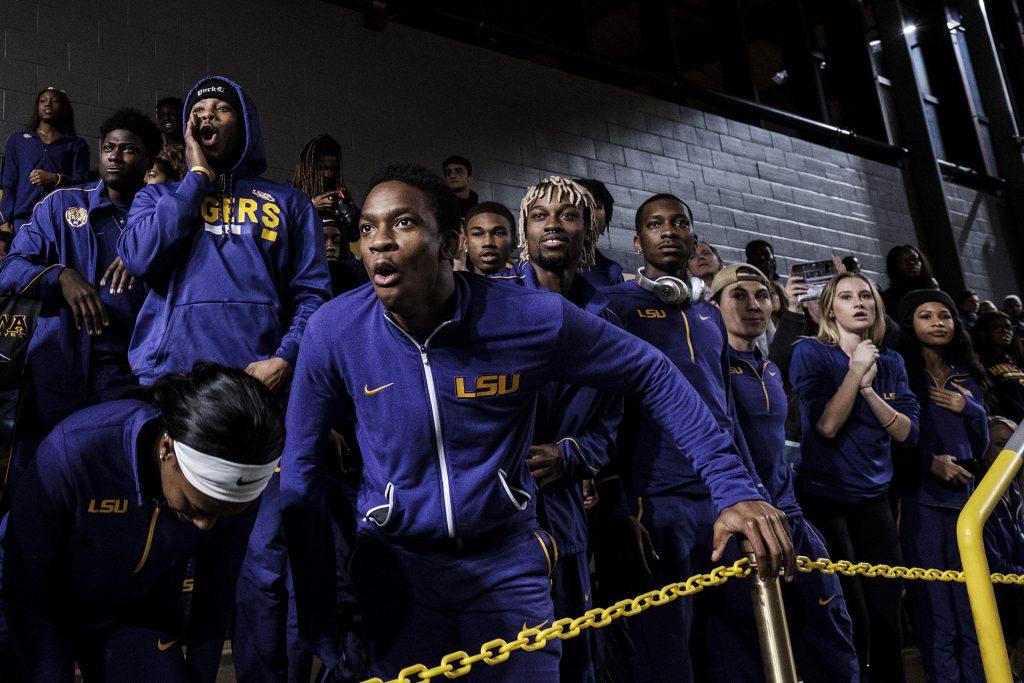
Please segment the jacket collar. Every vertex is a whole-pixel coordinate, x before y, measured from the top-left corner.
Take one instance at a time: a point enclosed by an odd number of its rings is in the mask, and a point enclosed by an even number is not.
[[[597,315],[606,309],[610,303],[608,298],[583,277],[582,273],[577,272],[567,298],[571,302],[590,313]],[[531,263],[522,260],[519,270],[523,276],[524,285],[531,289],[548,291],[539,282]]]
[[[758,366],[762,369],[766,366],[769,361],[764,355],[759,347],[755,345],[753,352],[754,359]],[[731,345],[728,345],[728,354],[731,361],[742,362],[747,362],[747,359],[741,356],[739,351],[735,350]]]
[[[105,184],[102,180],[98,180],[93,183],[82,187],[86,192],[86,200],[87,208],[90,214],[98,210],[113,208],[113,204],[109,198]]]
[[[128,417],[123,435],[124,440],[123,444],[125,452],[129,454],[129,463],[131,467],[137,496],[137,500],[140,505],[144,502],[144,496],[139,471],[140,460],[149,456],[147,446],[139,444],[139,437],[144,428],[154,420],[159,418],[160,412],[156,407],[146,404],[135,410]]]
[[[443,321],[432,330],[428,338],[432,342],[436,339],[435,335],[439,333],[442,328],[452,328],[460,326],[467,318],[471,300],[471,289],[467,278],[479,276],[459,272],[454,272],[454,288],[455,306],[453,316],[447,320]],[[374,293],[375,302],[374,306],[386,320],[392,330],[396,333],[398,337],[406,341],[411,341],[412,337],[408,332],[401,328]]]

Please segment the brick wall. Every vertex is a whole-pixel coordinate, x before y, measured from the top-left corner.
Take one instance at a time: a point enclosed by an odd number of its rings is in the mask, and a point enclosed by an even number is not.
[[[181,93],[205,73],[224,73],[250,90],[261,112],[273,179],[285,180],[304,139],[327,131],[343,142],[345,178],[358,196],[373,170],[387,160],[409,159],[435,166],[448,154],[461,153],[475,162],[475,188],[483,199],[497,199],[515,209],[525,186],[550,173],[592,176],[607,183],[617,201],[613,225],[601,248],[632,267],[632,218],[636,206],[652,192],[671,191],[692,203],[700,235],[719,246],[726,260],[741,258],[743,245],[758,235],[774,243],[783,270],[793,261],[822,258],[833,252],[857,255],[866,271],[884,271],[883,253],[892,245],[915,240],[900,172],[897,168],[396,25],[380,33],[363,29],[360,15],[314,0],[282,4],[267,0],[163,3],[135,0],[70,3],[53,0],[0,0],[4,50],[0,70],[3,105],[0,135],[18,129],[31,110],[32,94],[51,83],[67,90],[75,106],[78,127],[96,150],[98,124],[113,108],[127,104],[151,111],[158,97]],[[972,284],[987,293],[995,286],[984,277],[987,250],[979,258],[971,254]],[[981,234],[974,228],[965,232],[969,242]],[[992,252],[999,242],[987,232]]]
[[[967,286],[978,291],[983,298],[993,298],[998,305],[1004,296],[1016,291],[1012,262],[1003,241],[1003,231],[1006,227],[1000,200],[991,194],[947,182],[945,186],[947,201],[954,229],[954,233]]]

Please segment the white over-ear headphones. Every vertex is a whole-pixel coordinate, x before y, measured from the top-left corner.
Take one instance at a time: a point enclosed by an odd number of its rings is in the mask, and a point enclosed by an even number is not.
[[[654,293],[664,304],[685,306],[702,298],[705,286],[704,282],[700,278],[692,277],[687,282],[680,278],[669,276],[662,276],[653,281],[644,275],[645,268],[641,267],[637,272],[636,282],[642,289]]]

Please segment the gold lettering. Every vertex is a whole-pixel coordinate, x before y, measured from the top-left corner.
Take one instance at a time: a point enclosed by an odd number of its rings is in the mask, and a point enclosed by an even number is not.
[[[477,378],[476,383],[476,393],[477,397],[488,397],[498,394],[498,375],[482,375]]]
[[[277,228],[280,224],[280,218],[279,218],[281,210],[279,206],[273,203],[264,203],[262,209],[263,207],[262,225],[266,228]]]
[[[127,512],[128,506],[128,499],[91,499],[86,512],[101,514],[121,514]]]
[[[238,222],[241,223],[247,222],[256,223],[256,210],[258,206],[257,202],[254,200],[246,198],[242,198],[238,200]]]
[[[220,212],[215,198],[209,196],[204,198],[201,204],[201,214],[205,223],[210,224],[217,224],[220,220]]]
[[[647,309],[637,309],[638,318],[660,319],[666,317],[666,312],[662,309],[649,308]]]
[[[455,379],[457,398],[472,398],[476,397],[476,392],[467,392],[465,388],[465,377],[456,377]]]
[[[512,393],[519,389],[520,381],[520,373],[511,374],[511,386],[509,386],[509,376],[503,374],[500,379],[499,392],[501,395]]]
[[[467,391],[465,377],[455,377],[456,394],[458,398],[481,398],[514,393],[519,390],[521,376],[519,372],[509,375],[490,374],[478,376],[473,385],[473,391]]]

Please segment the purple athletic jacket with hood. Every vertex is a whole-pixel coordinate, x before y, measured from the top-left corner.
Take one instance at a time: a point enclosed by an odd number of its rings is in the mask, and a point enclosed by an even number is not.
[[[231,367],[245,368],[249,363],[275,356],[295,365],[300,340],[308,318],[331,294],[320,221],[308,197],[296,189],[260,178],[267,167],[259,117],[253,102],[238,85],[222,77],[206,77],[194,85],[185,99],[213,78],[230,83],[239,93],[245,130],[245,148],[233,168],[212,184],[203,173],[191,172],[179,183],[150,185],[135,196],[127,225],[118,242],[118,252],[129,272],[146,280],[151,289],[137,320],[129,354],[133,371],[146,385],[167,372],[188,371],[197,360],[206,359]],[[183,113],[183,130],[188,120],[188,111]]]

